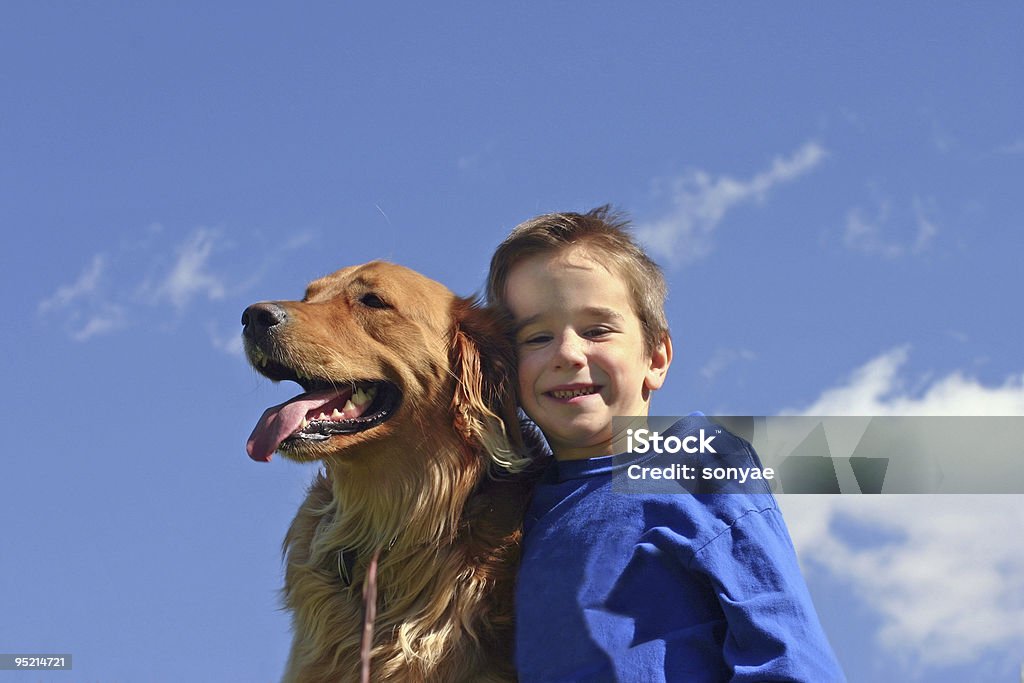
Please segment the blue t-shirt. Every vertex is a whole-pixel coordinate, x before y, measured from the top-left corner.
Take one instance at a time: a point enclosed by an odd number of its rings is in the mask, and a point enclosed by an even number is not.
[[[816,683],[846,680],[818,620],[777,503],[763,481],[742,493],[692,494],[618,493],[612,490],[612,470],[629,464],[622,455],[553,463],[538,486],[526,517],[523,556],[517,584],[516,664],[522,683],[566,681],[812,681]],[[726,432],[713,442],[719,454],[728,451],[729,463],[761,464],[748,443]],[[713,426],[705,417],[687,417],[663,433],[681,437]]]

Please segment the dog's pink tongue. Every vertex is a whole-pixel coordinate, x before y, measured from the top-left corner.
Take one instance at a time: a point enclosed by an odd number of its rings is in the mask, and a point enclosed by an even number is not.
[[[338,397],[339,392],[334,389],[320,392],[303,394],[284,403],[267,409],[262,416],[247,441],[246,449],[251,458],[257,461],[270,462],[273,453],[285,439],[300,428],[302,420],[308,412],[320,407]]]

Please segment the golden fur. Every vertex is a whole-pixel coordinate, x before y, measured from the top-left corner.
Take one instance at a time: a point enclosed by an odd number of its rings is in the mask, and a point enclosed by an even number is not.
[[[245,347],[253,365],[273,379],[289,379],[289,372],[339,384],[384,380],[400,391],[401,401],[389,419],[367,430],[322,440],[285,442],[278,451],[297,461],[321,460],[323,465],[285,538],[285,603],[293,618],[294,640],[283,680],[306,683],[359,680],[364,583],[371,555],[379,550],[377,613],[373,631],[371,673],[376,681],[515,681],[510,657],[513,637],[512,595],[522,516],[529,490],[525,476],[512,474],[526,466],[515,412],[513,351],[492,316],[439,284],[405,268],[382,261],[346,268],[310,284],[303,301],[256,304],[246,311]]]

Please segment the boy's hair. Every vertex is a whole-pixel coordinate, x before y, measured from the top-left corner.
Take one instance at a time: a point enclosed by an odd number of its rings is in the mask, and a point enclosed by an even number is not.
[[[630,233],[630,221],[624,216],[605,204],[586,213],[551,213],[538,216],[516,226],[495,252],[491,260],[486,292],[488,303],[507,312],[505,289],[510,271],[521,261],[540,254],[554,253],[573,246],[583,246],[598,261],[625,282],[637,316],[641,323],[646,351],[650,354],[669,332],[664,310],[667,288],[661,269],[634,240]]]

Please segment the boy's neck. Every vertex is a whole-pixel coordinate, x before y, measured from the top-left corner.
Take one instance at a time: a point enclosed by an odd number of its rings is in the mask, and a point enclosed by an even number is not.
[[[553,445],[552,450],[554,458],[558,461],[580,460],[592,458],[619,454],[627,451],[629,431],[648,427],[648,415],[639,415],[641,416],[615,418],[609,429],[610,433],[608,439],[595,444],[580,445],[572,444]]]

